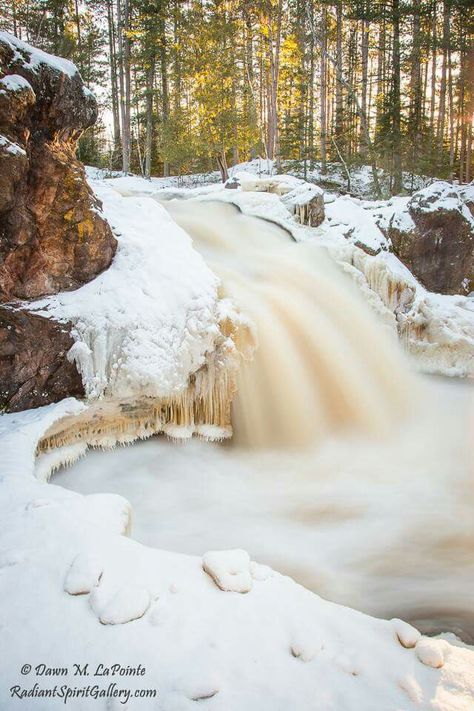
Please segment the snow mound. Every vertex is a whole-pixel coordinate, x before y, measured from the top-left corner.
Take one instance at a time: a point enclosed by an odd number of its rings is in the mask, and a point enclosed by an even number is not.
[[[415,649],[418,659],[427,666],[438,669],[444,665],[447,655],[449,655],[451,648],[445,640],[440,639],[422,638],[417,643]]]
[[[417,643],[421,638],[421,633],[411,625],[399,619],[394,618],[391,621],[398,639],[403,646],[408,649],[415,647]]]
[[[106,586],[100,582],[93,589],[90,596],[90,604],[92,609],[96,614],[102,624],[107,625],[111,625],[124,624],[140,618],[144,615],[150,606],[151,600],[149,592],[145,588],[132,584],[127,584],[122,588],[110,594]]]
[[[78,595],[90,593],[100,580],[103,570],[103,563],[97,555],[89,553],[80,553],[73,561],[67,574],[64,586],[64,590],[71,595]]]
[[[217,551],[212,551],[205,553],[202,559],[203,570],[210,576],[221,590],[230,592],[247,593],[252,589],[252,576],[250,568],[250,559],[248,554],[245,550],[235,549],[237,550]]]

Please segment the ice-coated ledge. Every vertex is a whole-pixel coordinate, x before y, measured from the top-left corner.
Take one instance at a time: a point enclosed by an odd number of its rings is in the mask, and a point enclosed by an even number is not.
[[[0,585],[2,600],[2,646],[10,652],[4,657],[0,704],[3,711],[18,708],[18,699],[11,697],[9,688],[32,689],[36,681],[42,689],[68,683],[72,688],[94,684],[106,689],[111,680],[124,689],[157,689],[157,698],[116,706],[117,699],[102,703],[101,708],[156,709],[167,711],[194,709],[200,703],[222,711],[330,708],[334,711],[378,711],[382,709],[470,711],[474,694],[474,652],[422,636],[402,620],[382,621],[324,600],[284,576],[251,561],[244,551],[213,551],[200,558],[151,549],[127,538],[131,511],[123,497],[100,494],[83,496],[39,480],[35,475],[34,454],[37,442],[54,420],[83,407],[71,400],[38,410],[0,417],[1,462]],[[145,675],[126,679],[93,677],[98,666],[145,667]],[[68,677],[36,677],[36,665],[68,668]],[[51,698],[29,697],[28,708],[37,711],[52,711]],[[73,665],[88,663],[91,677],[73,677]],[[68,708],[83,709],[83,698],[70,698]],[[34,668],[27,677],[19,672],[26,663]]]
[[[124,198],[101,181],[93,184],[94,190],[103,203],[104,214],[112,227],[118,242],[118,248],[111,266],[92,281],[74,291],[60,293],[33,303],[29,308],[39,314],[72,323],[75,343],[69,355],[75,362],[82,377],[87,397],[96,398],[103,395],[130,398],[142,395],[149,397],[173,396],[186,388],[189,376],[204,364],[206,353],[212,351],[219,335],[216,313],[218,307],[217,280],[202,258],[193,248],[191,240],[156,201],[145,197]]]

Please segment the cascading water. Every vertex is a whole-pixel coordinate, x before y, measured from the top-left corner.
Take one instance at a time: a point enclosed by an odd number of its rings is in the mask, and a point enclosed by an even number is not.
[[[60,484],[87,494],[105,490],[125,495],[134,508],[133,535],[147,545],[201,555],[206,549],[245,547],[253,558],[272,566],[325,597],[383,617],[396,616],[411,620],[429,633],[451,630],[474,642],[474,616],[472,612],[474,516],[474,499],[469,424],[472,420],[470,386],[438,379],[423,388],[387,330],[378,322],[353,283],[338,268],[318,244],[295,244],[279,226],[241,214],[235,207],[221,203],[172,200],[164,205],[193,238],[195,245],[222,280],[222,289],[255,322],[259,346],[240,371],[239,394],[234,403],[233,423],[237,440],[242,444],[287,445],[286,450],[237,448],[195,441],[182,448],[159,437],[115,452],[94,452],[55,479]],[[339,432],[344,428],[372,433],[390,429],[391,436],[376,439]],[[294,445],[318,443],[314,449]]]
[[[381,326],[350,281],[315,242],[297,243],[278,225],[242,214],[235,206],[226,203],[191,200],[171,200],[163,203],[173,217],[193,238],[195,246],[221,280],[223,295],[230,297],[245,315],[250,316],[256,327],[256,348],[252,358],[243,362],[238,377],[238,393],[233,405],[234,441],[242,445],[261,446],[299,446],[313,443],[334,430],[347,426],[371,433],[385,431],[404,410],[408,402],[410,375],[397,343]]]

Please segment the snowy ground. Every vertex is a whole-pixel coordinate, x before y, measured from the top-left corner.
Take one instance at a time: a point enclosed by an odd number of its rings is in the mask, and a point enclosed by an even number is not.
[[[340,163],[329,163],[325,175],[321,171],[321,164],[317,161],[312,163],[300,161],[282,161],[281,169],[285,174],[321,185],[327,190],[351,194],[356,197],[370,199],[374,198],[373,176],[369,165],[353,166],[349,169],[350,175],[350,191],[348,187],[347,175]],[[207,173],[195,174],[162,178],[151,178],[150,183],[160,187],[175,188],[193,188],[203,185],[221,182],[221,177],[218,171]],[[274,176],[277,171],[274,161],[258,158],[234,166],[229,169],[229,174],[231,178],[240,172],[246,172],[265,179],[269,176]],[[404,188],[408,194],[433,183],[433,178],[405,173],[403,177]],[[99,179],[112,177],[124,176],[122,172],[93,168],[88,168],[90,177]],[[378,175],[382,189],[387,196],[390,192],[389,183],[389,177],[379,168]]]

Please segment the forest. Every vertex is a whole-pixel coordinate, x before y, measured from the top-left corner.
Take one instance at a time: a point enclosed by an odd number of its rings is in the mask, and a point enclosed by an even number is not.
[[[389,173],[392,194],[401,192],[403,171],[469,182],[472,177],[472,135],[474,55],[470,0],[382,0],[377,2],[334,0],[97,0],[8,0],[2,8],[1,27],[49,52],[74,60],[85,82],[99,95],[102,121],[82,138],[79,151],[84,162],[143,175],[179,175],[220,169],[225,179],[228,166],[260,156],[275,161],[294,161],[304,171],[318,161],[323,175],[330,160],[345,166],[371,165],[377,191],[376,167]]]

